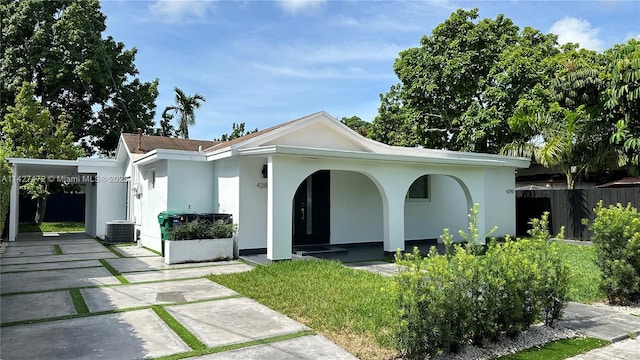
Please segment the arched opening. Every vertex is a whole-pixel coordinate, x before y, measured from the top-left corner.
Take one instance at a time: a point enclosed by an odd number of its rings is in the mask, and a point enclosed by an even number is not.
[[[467,226],[467,215],[472,203],[469,191],[464,183],[459,179],[450,175],[436,174],[426,174],[416,178],[407,191],[405,199],[405,241],[442,241],[438,238],[442,233],[444,228],[448,228],[455,238],[459,240],[458,230],[465,230]]]
[[[311,174],[300,183],[293,198],[292,207],[292,246],[294,250],[302,246],[314,246],[341,245],[382,242],[384,237],[383,228],[383,201],[379,188],[367,174],[355,171],[341,170],[320,170]]]

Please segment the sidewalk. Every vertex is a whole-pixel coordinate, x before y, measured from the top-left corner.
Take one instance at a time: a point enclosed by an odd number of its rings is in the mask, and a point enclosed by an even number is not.
[[[0,359],[135,359],[174,356],[186,358],[206,354],[202,359],[356,359],[352,355],[300,323],[203,277],[210,273],[221,274],[252,270],[252,266],[236,261],[166,265],[161,257],[150,251],[133,246],[112,248],[113,252],[89,237],[76,234],[30,238],[11,243],[0,259]]]

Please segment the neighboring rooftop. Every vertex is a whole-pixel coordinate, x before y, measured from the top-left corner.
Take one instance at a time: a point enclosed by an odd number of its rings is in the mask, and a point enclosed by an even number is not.
[[[143,154],[158,149],[182,150],[187,151],[197,151],[200,149],[204,150],[221,143],[220,141],[215,141],[197,140],[167,137],[147,135],[143,135],[139,138],[139,134],[123,133],[122,135],[125,143],[130,152],[134,154]]]

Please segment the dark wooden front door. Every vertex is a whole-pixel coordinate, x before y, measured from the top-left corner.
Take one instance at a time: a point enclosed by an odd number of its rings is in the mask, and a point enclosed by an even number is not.
[[[315,173],[305,179],[300,185],[294,197],[293,206],[293,246],[308,245],[318,245],[329,244],[330,230],[330,172],[326,170],[322,170]]]

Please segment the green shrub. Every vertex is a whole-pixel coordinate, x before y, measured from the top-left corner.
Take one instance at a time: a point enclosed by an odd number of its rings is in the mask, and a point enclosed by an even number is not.
[[[594,245],[596,254],[596,263],[602,272],[601,288],[611,303],[622,304],[640,300],[640,213],[629,204],[625,207],[619,204],[605,208],[600,201],[594,211],[596,216],[591,226],[593,232],[592,241]]]
[[[222,221],[216,221],[212,223],[201,219],[196,219],[196,220],[188,222],[176,227],[172,228],[171,233],[171,240],[181,240],[206,239],[229,238],[233,236],[234,228],[234,224],[227,224]]]
[[[495,341],[504,335],[514,337],[539,320],[549,325],[558,318],[565,304],[569,286],[569,269],[562,261],[556,244],[550,242],[548,231],[542,229],[548,220],[546,215],[534,224],[532,231],[534,238],[516,241],[507,236],[502,244],[492,240],[483,256],[477,253],[477,243],[452,245],[448,230],[441,236],[449,251],[444,255],[438,255],[434,248],[426,257],[422,258],[416,248],[412,254],[396,254],[396,260],[400,266],[392,287],[399,313],[395,335],[397,348],[406,358],[414,359],[436,354],[443,351],[457,352],[466,342],[482,346],[487,341]],[[477,226],[470,224],[470,233],[478,235],[473,230]],[[473,235],[468,238],[473,241],[477,236]],[[476,222],[477,215],[469,218]]]

